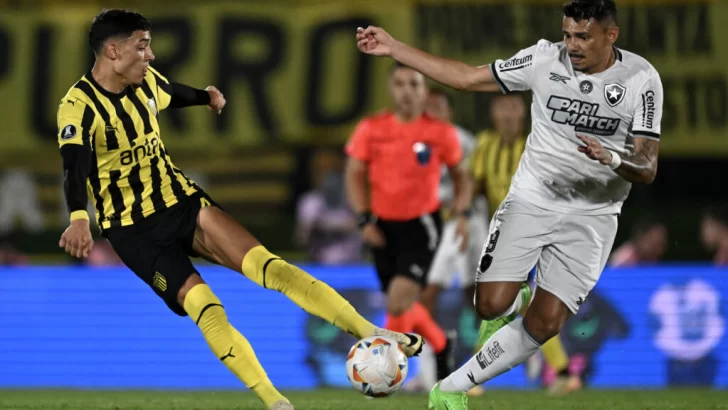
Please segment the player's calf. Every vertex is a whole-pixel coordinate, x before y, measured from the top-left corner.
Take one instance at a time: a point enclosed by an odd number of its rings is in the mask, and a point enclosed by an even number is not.
[[[532,301],[524,318],[524,326],[535,340],[540,343],[544,343],[558,334],[566,321],[571,315],[569,308],[557,297],[548,291],[538,288]]]
[[[181,299],[185,310],[201,331],[210,348],[218,359],[250,389],[255,392],[268,409],[292,409],[287,399],[278,392],[272,384],[257,358],[250,344],[229,322],[224,309],[220,301],[206,284],[196,275],[192,275],[180,292]]]

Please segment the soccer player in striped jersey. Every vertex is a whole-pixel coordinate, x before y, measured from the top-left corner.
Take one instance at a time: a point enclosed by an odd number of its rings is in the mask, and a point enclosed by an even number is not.
[[[353,307],[329,286],[270,252],[219,206],[196,184],[174,165],[162,140],[158,122],[159,112],[171,107],[205,106],[219,114],[226,104],[223,94],[213,86],[203,90],[170,81],[150,66],[154,58],[151,48],[150,22],[138,13],[115,9],[103,11],[94,18],[89,33],[89,43],[96,56],[95,66],[75,84],[62,99],[58,111],[58,138],[64,171],[64,191],[71,218],[70,225],[62,235],[59,246],[75,257],[87,257],[93,243],[86,210],[89,193],[95,205],[97,224],[124,263],[153,289],[177,315],[190,317],[199,327],[212,351],[246,386],[255,392],[267,408],[281,410],[294,409],[290,403],[271,383],[248,342],[229,322],[221,302],[205,283],[191,262],[190,256],[197,256],[239,272],[261,286],[281,292],[305,310],[326,320],[358,338],[376,335],[387,336],[397,341],[408,356],[419,354],[423,340],[419,335],[398,333],[376,327],[356,312]]]

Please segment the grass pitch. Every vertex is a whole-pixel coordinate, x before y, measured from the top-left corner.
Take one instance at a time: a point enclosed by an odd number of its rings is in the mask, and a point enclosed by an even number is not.
[[[150,410],[227,410],[236,409],[265,410],[260,401],[249,392],[97,391],[57,390],[0,390],[0,410],[121,410],[131,409]],[[660,390],[648,391],[600,390],[596,391],[582,391],[563,398],[553,398],[540,391],[491,391],[480,397],[470,399],[470,410],[483,409],[501,410],[518,409],[557,410],[583,409],[594,410],[609,409],[632,410],[641,409],[667,410],[676,409],[728,409],[728,391],[700,390]],[[427,396],[422,394],[415,395],[401,392],[392,397],[384,399],[369,399],[351,390],[320,390],[308,392],[284,392],[298,410],[380,410],[427,409]]]

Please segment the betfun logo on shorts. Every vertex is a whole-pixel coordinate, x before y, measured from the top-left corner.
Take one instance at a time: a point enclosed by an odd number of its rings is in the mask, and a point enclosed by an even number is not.
[[[595,135],[606,136],[614,135],[619,128],[622,119],[616,118],[603,117],[596,115],[600,108],[598,104],[557,96],[551,96],[548,102],[547,107],[553,111],[551,118],[555,123],[574,126],[575,131],[579,132],[590,133]]]

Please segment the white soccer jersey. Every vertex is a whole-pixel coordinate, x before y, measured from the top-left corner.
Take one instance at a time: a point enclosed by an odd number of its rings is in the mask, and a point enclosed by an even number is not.
[[[454,125],[457,131],[458,138],[460,143],[463,154],[463,160],[467,165],[471,154],[475,147],[475,138],[469,131],[457,125]],[[441,202],[448,202],[454,200],[454,184],[451,178],[447,167],[443,166],[441,170],[441,176],[439,194],[439,198]]]
[[[533,92],[532,115],[532,129],[518,168],[511,185],[511,193],[525,198],[543,208],[554,211],[583,214],[603,214],[618,213],[632,186],[608,167],[590,159],[576,148],[584,143],[577,139],[577,133],[594,137],[606,148],[625,155],[633,149],[633,138],[645,138],[659,140],[663,98],[663,90],[659,74],[650,63],[638,55],[615,48],[616,60],[613,66],[601,73],[589,75],[576,71],[572,68],[565,44],[541,40],[535,45],[519,52],[509,60],[497,60],[490,65],[491,72],[504,93],[529,90]]]

